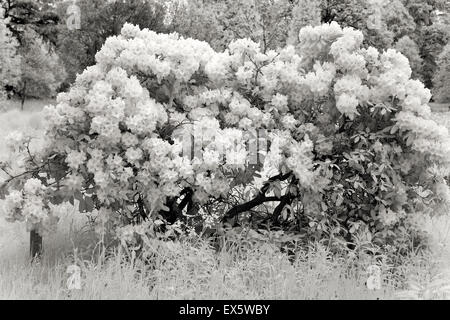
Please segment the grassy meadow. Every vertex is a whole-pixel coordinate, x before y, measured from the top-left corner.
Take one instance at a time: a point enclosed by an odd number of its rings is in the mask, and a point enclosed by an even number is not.
[[[178,242],[166,243],[155,239],[152,244],[152,263],[144,265],[124,251],[114,251],[106,255],[98,250],[87,218],[78,212],[74,206],[67,204],[59,208],[60,225],[57,232],[44,238],[44,254],[39,262],[31,264],[28,257],[28,234],[21,223],[10,224],[3,220],[0,200],[0,299],[450,299],[450,217],[424,218],[423,228],[431,234],[431,252],[419,253],[404,258],[400,267],[394,268],[386,263],[381,262],[383,285],[381,290],[368,290],[365,284],[368,276],[366,270],[369,265],[376,263],[373,258],[359,254],[338,256],[330,254],[327,248],[319,244],[303,250],[292,259],[269,243],[232,242],[217,252],[204,240],[193,238]],[[43,105],[52,102],[27,101],[23,112],[13,103],[0,115],[0,155],[6,154],[3,139],[11,130],[32,130],[37,136],[42,133],[42,120],[39,112]],[[67,290],[67,266],[75,264],[81,267],[82,288],[78,290]],[[450,121],[450,113],[443,114]],[[433,109],[443,107],[433,105]]]

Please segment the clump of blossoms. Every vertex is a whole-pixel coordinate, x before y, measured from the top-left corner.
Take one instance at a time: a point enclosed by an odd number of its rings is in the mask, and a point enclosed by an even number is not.
[[[21,191],[13,190],[4,198],[4,209],[7,214],[5,218],[8,221],[25,221],[28,230],[37,230],[40,234],[53,230],[58,218],[53,215],[48,205],[48,202],[46,198],[46,188],[39,179],[31,178],[25,182]]]
[[[133,228],[146,220],[195,227],[206,225],[213,227],[222,222],[251,224],[255,228],[268,224],[301,233],[311,240],[326,238],[353,241],[355,224],[365,226],[375,243],[388,243],[399,247],[408,242],[404,233],[414,236],[414,216],[449,201],[446,177],[450,163],[449,130],[433,121],[428,104],[430,93],[419,81],[411,79],[411,70],[406,57],[393,50],[380,52],[373,48],[362,48],[363,34],[351,28],[342,28],[335,22],[300,30],[300,45],[263,52],[259,45],[247,39],[236,40],[223,52],[215,52],[207,43],[170,34],[160,34],[125,23],[120,35],[109,38],[96,56],[96,64],[83,72],[69,91],[58,96],[57,105],[45,109],[48,123],[45,146],[29,163],[29,173],[16,178],[25,186],[41,172],[46,172],[41,184],[55,191],[55,200],[64,201],[76,194],[116,222],[119,227],[126,226],[127,234],[134,234]],[[11,212],[18,212],[26,204],[19,195],[22,185],[15,183],[9,192],[7,203]],[[35,222],[46,217],[44,209]]]

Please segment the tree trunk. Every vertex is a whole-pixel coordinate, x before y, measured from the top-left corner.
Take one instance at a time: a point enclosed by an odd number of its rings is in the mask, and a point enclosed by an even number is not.
[[[24,108],[24,105],[26,97],[26,81],[23,86],[23,88],[21,96],[21,109],[23,112]]]
[[[32,260],[37,259],[35,258],[40,258],[42,254],[42,238],[40,234],[35,230],[30,231],[30,253]]]

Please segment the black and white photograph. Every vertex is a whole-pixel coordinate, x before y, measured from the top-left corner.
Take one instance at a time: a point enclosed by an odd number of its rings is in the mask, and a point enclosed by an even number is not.
[[[165,303],[166,318],[191,319],[283,318],[278,312],[289,307],[277,303],[322,300],[450,300],[450,0],[0,0],[0,300],[145,300],[149,310]]]

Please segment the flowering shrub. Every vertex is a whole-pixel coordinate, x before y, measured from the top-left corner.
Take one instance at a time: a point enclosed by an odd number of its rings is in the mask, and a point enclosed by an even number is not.
[[[450,192],[445,180],[450,168],[450,141],[448,129],[432,120],[429,105],[430,93],[420,81],[410,79],[411,71],[407,58],[392,49],[381,52],[372,47],[362,48],[363,33],[332,23],[300,30],[299,46],[261,52],[259,45],[247,39],[234,40],[224,52],[215,52],[207,43],[180,37],[176,34],[160,34],[128,24],[124,26],[119,36],[109,38],[96,56],[97,63],[82,73],[68,92],[59,94],[57,105],[45,108],[48,125],[45,145],[39,153],[30,155],[26,172],[19,176],[12,175],[5,182],[11,188],[6,198],[10,220],[24,219],[30,224],[42,228],[48,203],[76,198],[83,201],[83,209],[96,211],[102,223],[110,222],[129,237],[142,231],[142,220],[149,229],[174,224],[181,228],[215,226],[219,223],[247,223],[257,228],[267,225],[294,231],[312,240],[325,238],[346,241],[363,238],[374,243],[401,246],[418,228],[418,217],[450,203]]]

